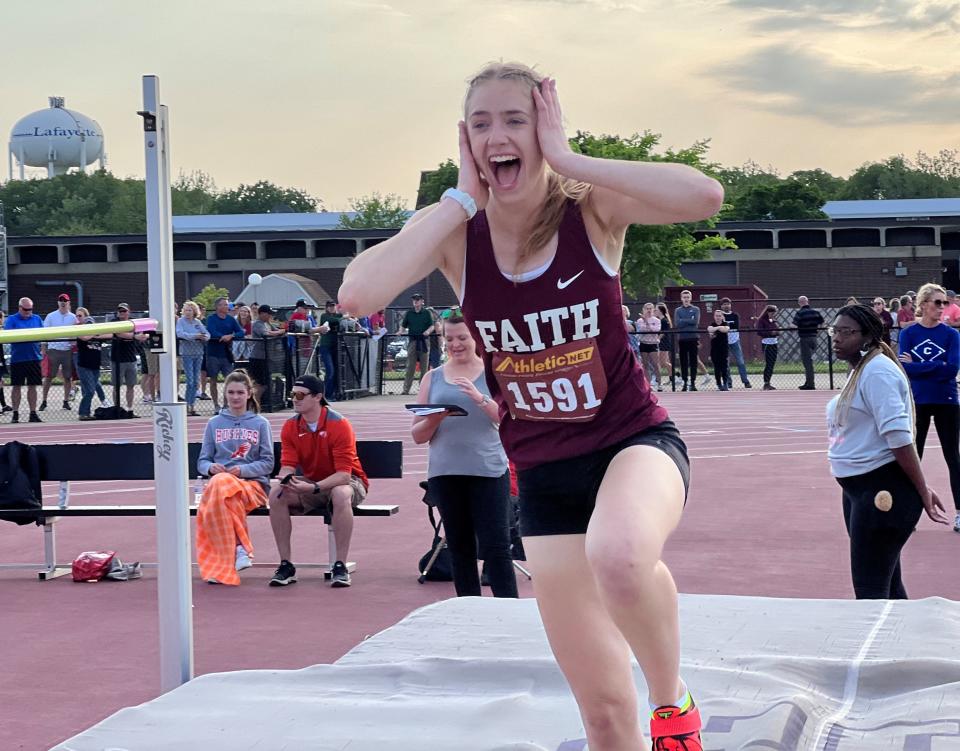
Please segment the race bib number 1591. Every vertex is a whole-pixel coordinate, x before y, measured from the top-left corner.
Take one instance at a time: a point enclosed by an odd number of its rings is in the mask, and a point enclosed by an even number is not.
[[[498,352],[493,357],[493,372],[513,419],[587,422],[594,419],[607,393],[607,383],[596,339],[585,339],[550,348],[539,353],[523,354]]]

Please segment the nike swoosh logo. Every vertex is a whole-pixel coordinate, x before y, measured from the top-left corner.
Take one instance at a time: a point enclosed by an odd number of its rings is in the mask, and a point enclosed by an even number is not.
[[[558,279],[557,283],[557,287],[559,290],[563,290],[575,281],[578,277],[584,273],[584,270],[581,271],[566,281]]]

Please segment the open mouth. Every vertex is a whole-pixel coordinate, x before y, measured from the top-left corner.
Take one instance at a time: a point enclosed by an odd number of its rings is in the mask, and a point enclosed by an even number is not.
[[[508,189],[515,186],[518,179],[521,166],[521,159],[516,154],[503,154],[490,157],[489,163],[494,179],[496,185],[501,188]]]

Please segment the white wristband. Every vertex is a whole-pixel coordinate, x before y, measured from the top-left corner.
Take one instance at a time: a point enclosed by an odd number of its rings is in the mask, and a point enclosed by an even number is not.
[[[472,219],[478,211],[475,200],[467,193],[455,188],[449,188],[441,195],[441,200],[448,198],[457,202],[464,210],[467,214],[467,220]]]

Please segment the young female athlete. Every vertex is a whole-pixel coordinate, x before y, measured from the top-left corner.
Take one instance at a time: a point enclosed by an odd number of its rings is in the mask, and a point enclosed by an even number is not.
[[[522,533],[542,619],[554,653],[578,702],[591,750],[640,749],[642,740],[630,655],[636,656],[648,684],[654,749],[701,750],[699,714],[679,673],[680,653],[676,586],[659,556],[682,514],[690,470],[685,447],[667,413],[658,405],[624,335],[619,268],[626,229],[632,223],[655,224],[694,221],[713,215],[722,203],[722,186],[696,170],[681,164],[625,162],[573,154],[565,136],[555,82],[519,64],[491,64],[470,81],[460,131],[460,182],[437,204],[419,211],[399,234],[358,256],[347,269],[338,297],[350,310],[372,312],[438,267],[458,294],[483,358],[490,392],[499,405],[502,443],[519,470]]]

